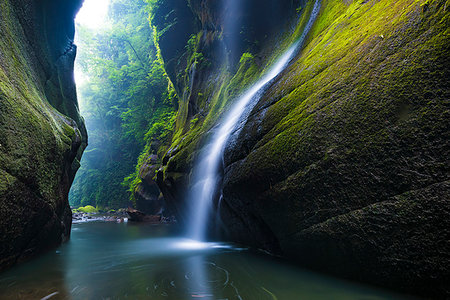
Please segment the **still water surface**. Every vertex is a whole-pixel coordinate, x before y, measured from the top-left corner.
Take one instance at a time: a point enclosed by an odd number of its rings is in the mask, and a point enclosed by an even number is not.
[[[252,253],[247,249],[219,243],[197,243],[177,237],[170,237],[171,226],[160,226],[128,224],[119,224],[107,222],[91,222],[73,225],[71,240],[57,249],[30,262],[20,265],[0,274],[0,299],[153,299],[176,300],[192,299],[265,300],[330,299],[406,299],[390,293],[316,274],[294,267],[283,261],[266,255]]]

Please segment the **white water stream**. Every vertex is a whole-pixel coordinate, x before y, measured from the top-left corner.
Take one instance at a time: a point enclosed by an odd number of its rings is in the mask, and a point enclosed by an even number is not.
[[[193,185],[188,194],[187,203],[191,204],[190,219],[188,225],[189,230],[188,235],[192,239],[201,241],[205,239],[209,216],[212,210],[213,199],[216,193],[220,177],[220,169],[223,162],[223,153],[225,145],[231,134],[240,120],[243,116],[245,111],[250,111],[258,102],[266,88],[289,64],[295,55],[301,48],[307,35],[315,21],[320,9],[320,0],[316,0],[308,22],[304,29],[302,34],[299,39],[290,46],[285,52],[257,82],[235,101],[230,110],[225,115],[212,137],[211,142],[205,146],[194,169],[193,176]]]

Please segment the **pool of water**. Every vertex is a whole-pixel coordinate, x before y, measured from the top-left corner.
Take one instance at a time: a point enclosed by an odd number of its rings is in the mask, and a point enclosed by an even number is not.
[[[120,224],[109,222],[92,222],[73,225],[71,240],[57,249],[38,258],[15,267],[0,274],[0,299],[168,299],[172,300],[197,299],[237,300],[242,299],[258,300],[335,299],[405,299],[407,298],[370,287],[360,285],[316,274],[293,266],[281,260],[267,255],[259,254],[233,245],[217,243],[200,243],[173,236],[170,226],[156,226],[137,224]]]

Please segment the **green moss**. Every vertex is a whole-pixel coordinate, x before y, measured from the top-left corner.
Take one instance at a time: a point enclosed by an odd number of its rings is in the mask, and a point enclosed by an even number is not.
[[[249,87],[257,79],[260,74],[262,70],[255,62],[254,56],[250,53],[244,53],[241,57],[239,66],[238,70],[235,75],[231,80],[226,90],[226,94],[228,98],[237,97],[241,92]]]
[[[198,121],[198,117],[193,119],[190,121],[190,128],[192,131],[193,126],[194,128],[195,126]]]
[[[80,207],[77,209],[76,210],[77,212],[86,213],[97,213],[98,211],[98,209],[90,205],[86,205],[88,206]]]
[[[218,119],[238,97],[260,77],[266,71],[266,67],[270,66],[282,53],[286,48],[302,34],[302,31],[308,20],[309,13],[312,9],[312,3],[308,3],[304,9],[297,27],[293,32],[285,32],[282,40],[277,42],[277,48],[272,45],[267,45],[257,58],[252,53],[246,52],[242,54],[237,70],[232,74],[228,68],[224,67],[217,70],[205,70],[200,68],[196,65],[197,72],[215,72],[214,83],[204,82],[203,85],[204,89],[199,91],[195,97],[196,105],[206,112],[201,115],[197,115],[189,120],[188,111],[189,104],[192,100],[187,97],[181,100],[177,116],[177,123],[175,132],[169,149],[177,149],[177,153],[171,153],[172,158],[167,168],[172,172],[188,172],[202,137],[207,132],[215,125]],[[179,74],[183,79],[184,85],[188,86],[189,72],[193,64],[197,64],[198,60],[196,56],[202,39],[203,32],[199,32],[198,34],[192,35],[186,46],[188,57],[188,62],[183,74]],[[193,92],[187,89],[184,91],[184,95],[189,95]],[[269,53],[267,56],[261,53]]]
[[[64,134],[68,137],[72,138],[75,134],[75,129],[67,124],[65,123],[63,123],[62,126],[62,128],[64,132]]]
[[[442,132],[444,106],[441,99],[446,89],[432,78],[445,78],[441,60],[445,55],[449,29],[448,10],[445,0],[425,1],[408,0],[356,1],[323,0],[319,16],[306,40],[304,48],[296,61],[291,65],[283,78],[267,92],[262,104],[270,103],[259,129],[249,129],[263,134],[252,138],[257,141],[235,179],[242,182],[262,181],[259,185],[263,191],[280,181],[279,190],[290,190],[291,195],[296,195],[301,180],[311,172],[322,172],[326,165],[352,159],[363,161],[375,153],[383,157],[387,145],[392,145],[393,127],[397,136],[410,140],[417,134],[425,135],[426,129]],[[191,123],[187,116],[188,102],[181,104],[178,119],[180,125],[171,146],[174,151],[164,173],[166,177],[190,171],[200,141],[236,97],[252,84],[281,53],[285,49],[302,34],[312,8],[313,1],[309,1],[303,9],[299,22],[293,34],[286,34],[273,53],[256,63],[255,54],[243,53],[236,73],[231,74],[225,69],[221,69],[214,83],[206,89],[201,91],[202,99],[210,99],[206,106],[202,106],[203,114],[194,116],[195,123]],[[423,101],[426,93],[442,96],[426,105]],[[373,199],[377,193],[386,193],[378,190],[367,195],[366,199]],[[434,74],[421,75],[433,68]],[[434,67],[430,59],[439,58]],[[411,100],[415,97],[421,98],[412,105]]]
[[[263,102],[275,98],[280,100],[270,106],[264,117],[262,135],[249,138],[258,141],[244,162],[234,174],[233,182],[258,186],[259,192],[272,189],[271,199],[277,198],[282,202],[291,203],[291,199],[304,199],[304,194],[319,201],[314,192],[309,189],[321,182],[321,197],[328,197],[348,206],[358,206],[382,199],[403,191],[415,184],[433,183],[432,178],[443,178],[442,159],[443,144],[438,142],[444,134],[449,111],[445,108],[446,63],[448,65],[449,17],[443,1],[431,1],[426,12],[421,9],[423,1],[403,0],[393,1],[355,1],[347,5],[342,1],[324,0],[319,18],[312,30],[311,36],[301,55],[286,74],[267,94]],[[434,163],[421,164],[416,155],[430,152]],[[403,173],[406,165],[410,168],[418,168],[425,179]],[[402,172],[403,179],[397,179]]]
[[[64,161],[63,155],[69,151],[75,130],[65,123],[66,118],[59,113],[48,103],[39,77],[38,70],[34,68],[34,56],[30,56],[27,41],[11,6],[8,1],[2,1],[0,29],[2,36],[0,40],[0,50],[3,58],[0,65],[0,125],[0,169],[5,170],[20,181],[25,181],[32,177],[35,181],[36,189],[44,199],[53,205],[54,201],[62,197],[59,193],[60,177],[62,173],[60,162]]]

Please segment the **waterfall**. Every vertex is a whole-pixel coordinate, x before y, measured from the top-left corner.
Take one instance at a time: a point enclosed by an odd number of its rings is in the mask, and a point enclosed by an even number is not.
[[[193,177],[191,181],[193,184],[187,196],[187,202],[191,207],[188,226],[188,236],[195,240],[204,240],[205,238],[209,215],[212,209],[213,200],[216,193],[220,177],[220,171],[223,161],[223,152],[226,143],[237,124],[244,115],[244,112],[250,112],[258,102],[266,88],[289,64],[295,55],[301,48],[307,35],[313,24],[320,10],[320,0],[316,0],[308,22],[305,27],[302,34],[277,60],[263,76],[259,80],[234,102],[230,110],[225,114],[217,128],[213,134],[209,144],[204,147],[193,172]]]

